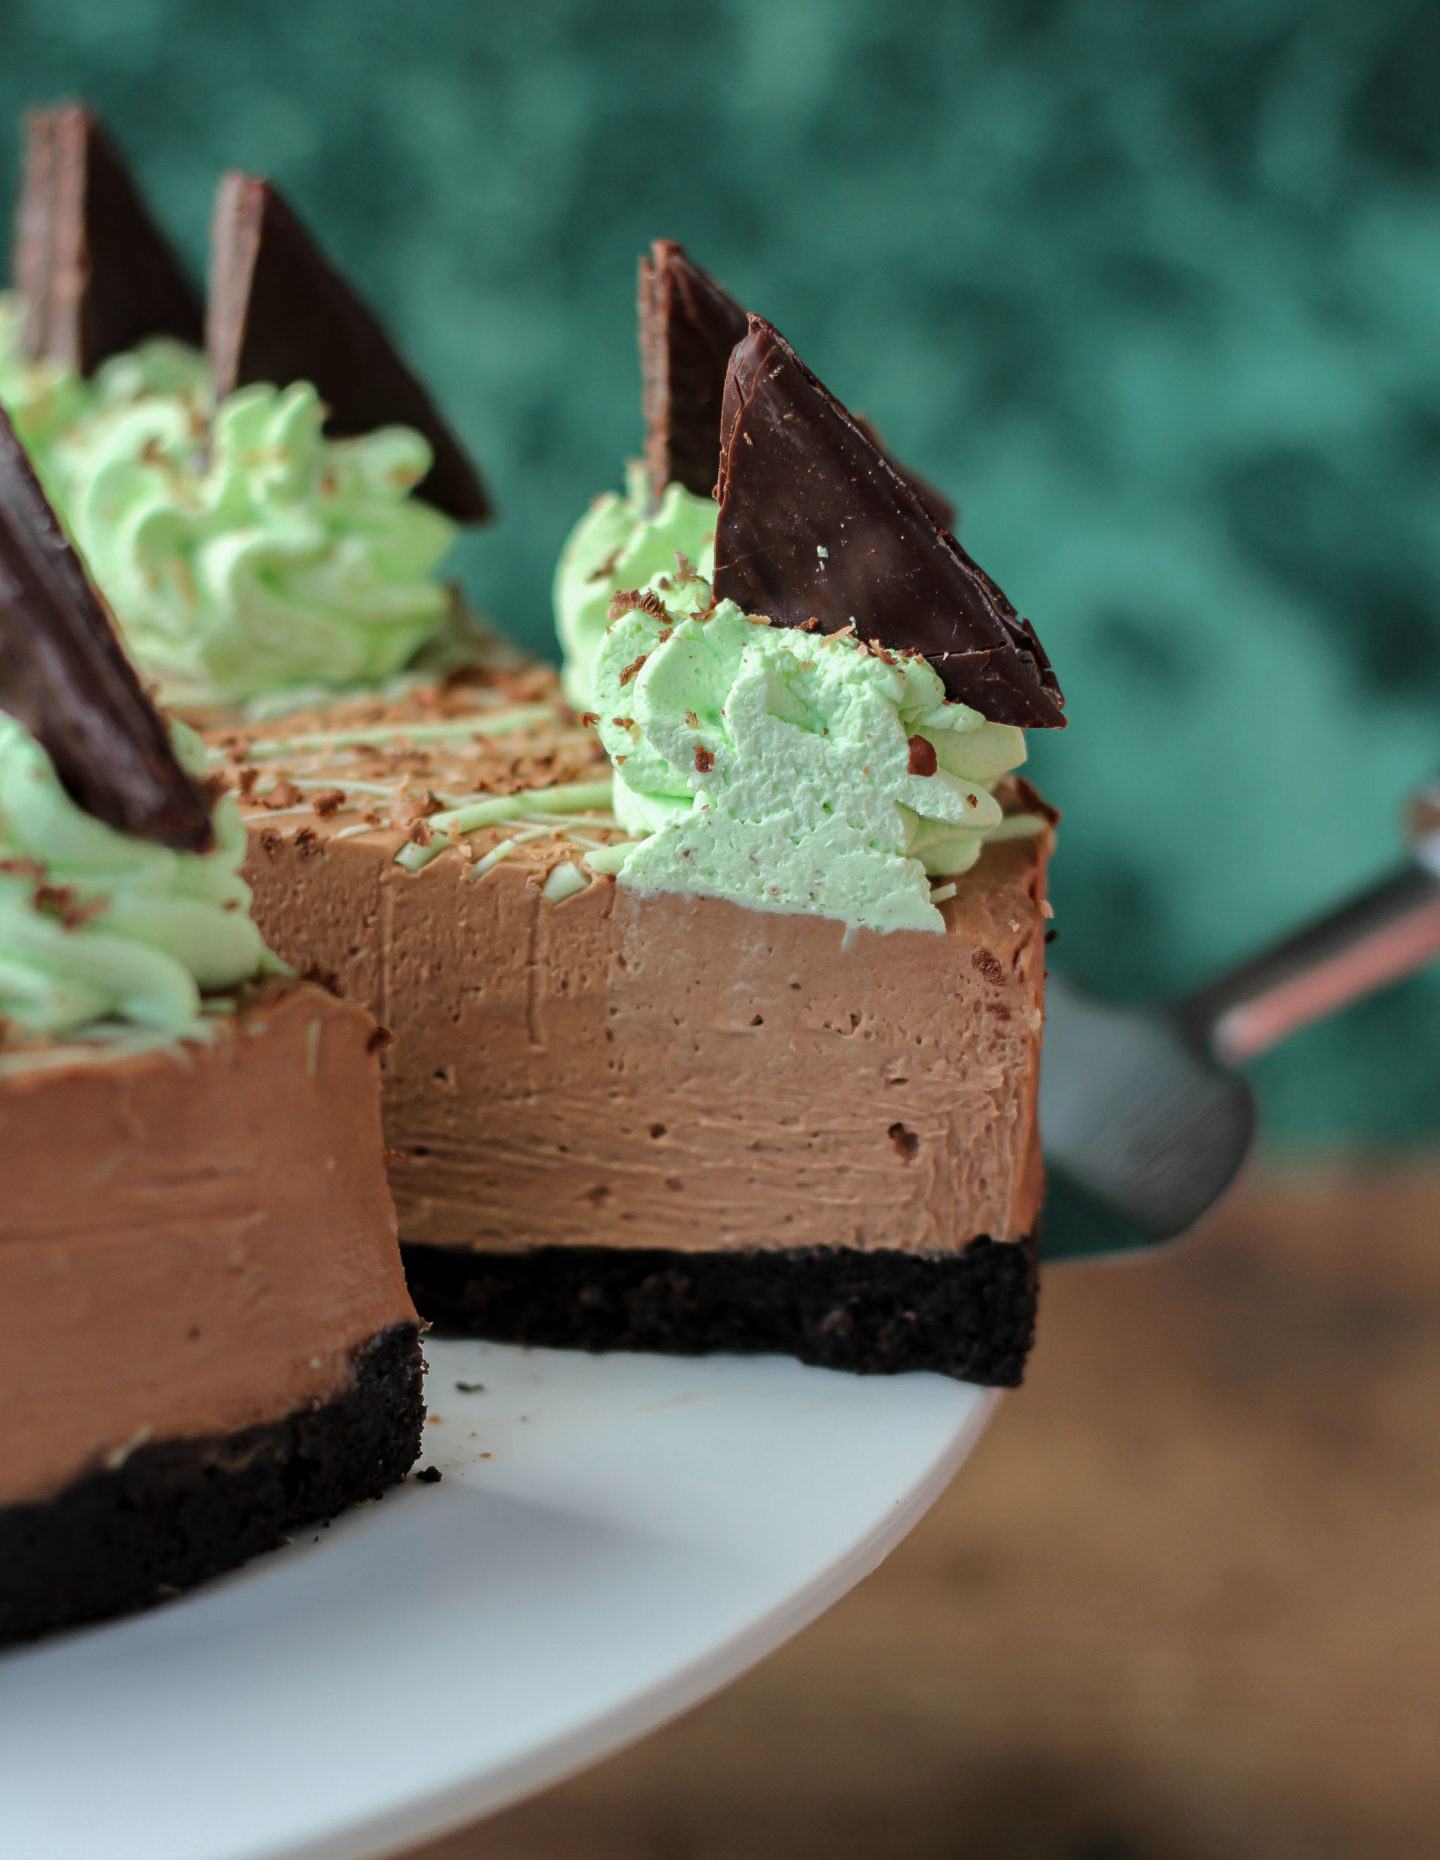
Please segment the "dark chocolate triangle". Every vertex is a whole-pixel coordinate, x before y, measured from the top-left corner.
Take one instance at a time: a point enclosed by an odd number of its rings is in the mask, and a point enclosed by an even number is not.
[[[647,472],[652,503],[657,504],[666,484],[674,479],[697,496],[712,495],[718,478],[721,446],[720,418],[731,352],[748,335],[748,313],[706,272],[695,264],[675,241],[657,239],[639,264],[638,315]],[[859,421],[896,472],[908,481],[936,523],[952,528],[957,512],[944,494],[892,458],[868,423]]]
[[[67,792],[82,808],[112,827],[182,851],[206,851],[213,838],[208,806],[176,758],[163,724],[121,648],[108,615],[46,499],[7,417],[0,411],[0,707],[15,716],[47,751]]]
[[[329,410],[326,431],[333,437],[355,437],[394,423],[418,429],[430,444],[435,459],[417,494],[462,523],[482,523],[492,515],[489,500],[476,468],[427,391],[400,356],[373,313],[319,249],[302,223],[266,180],[231,171],[220,182],[212,221],[207,343],[218,398],[257,381],[284,387],[298,380],[312,381]]]
[[[638,300],[643,406],[646,428],[646,462],[652,502],[657,503],[667,483],[677,481],[696,496],[712,495],[719,469],[721,412],[727,367],[733,347],[747,335],[747,312],[671,240],[658,240],[640,261]]]
[[[884,444],[874,425],[862,415],[852,413],[851,417],[867,436],[898,476],[905,480],[934,522],[942,529],[954,532],[959,514],[957,507],[942,491],[917,473],[901,464]]]
[[[91,110],[71,104],[30,112],[25,119],[24,175],[16,222],[13,268],[15,284],[25,306],[24,349],[31,360],[48,359],[88,376],[110,356],[151,337],[168,336],[199,347],[203,339],[203,309],[174,252],[150,216],[124,162]]]
[[[714,593],[777,623],[798,627],[813,619],[826,634],[853,624],[859,637],[888,649],[920,652],[937,670],[951,698],[969,704],[991,720],[1032,727],[1063,727],[1063,697],[1034,631],[952,537],[934,523],[911,487],[770,324],[752,315],[747,337],[732,354],[724,394]]]

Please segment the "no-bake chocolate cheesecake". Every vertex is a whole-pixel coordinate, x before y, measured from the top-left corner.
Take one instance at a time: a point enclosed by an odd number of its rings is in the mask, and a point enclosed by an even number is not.
[[[376,326],[332,271],[256,182],[223,185],[213,228],[208,356],[165,340],[109,357],[79,405],[45,425],[34,367],[0,370],[46,435],[41,462],[142,667],[199,716],[246,812],[257,917],[277,952],[370,1006],[393,1037],[383,1056],[385,1120],[409,1279],[423,1312],[493,1336],[600,1347],[786,1349],[815,1362],[875,1371],[927,1366],[996,1383],[1018,1381],[1033,1326],[1040,1173],[1035,1114],[1051,815],[1016,776],[1026,728],[1062,723],[1059,693],[1034,634],[948,534],[949,508],[816,382],[785,343],[666,241],[642,265],[640,301],[648,447],[622,498],[599,499],[567,544],[555,582],[565,681],[499,646],[457,648],[437,569],[449,519],[416,498],[449,440],[414,409],[326,423],[325,404],[365,408],[366,354],[382,380],[393,371]],[[316,567],[285,553],[298,521],[323,539]]]
[[[239,868],[246,837],[233,801],[206,792],[199,739],[166,729],[136,680],[4,417],[0,421],[0,1174],[0,1644],[127,1611],[180,1590],[401,1479],[416,1455],[423,1413],[417,1319],[400,1270],[379,1119],[376,1025],[366,1010],[278,972],[250,918]]]

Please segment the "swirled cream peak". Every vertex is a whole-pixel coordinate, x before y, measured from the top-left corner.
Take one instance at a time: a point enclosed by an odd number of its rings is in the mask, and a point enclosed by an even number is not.
[[[0,306],[0,400],[12,413],[47,488],[120,626],[132,656],[173,702],[236,704],[296,687],[335,687],[378,682],[390,677],[450,621],[450,598],[434,572],[455,538],[454,524],[410,493],[430,467],[431,451],[419,433],[397,426],[343,441],[323,436],[324,408],[311,384],[253,385],[227,397],[210,423],[210,373],[203,355],[169,340],[155,340],[107,360],[90,383],[22,357],[15,299]]]
[[[676,571],[678,554],[707,579],[713,574],[716,506],[712,498],[696,496],[676,481],[667,485],[657,506],[651,510],[645,466],[637,460],[628,467],[625,494],[606,493],[595,500],[569,536],[560,556],[553,588],[557,630],[564,655],[561,686],[568,702],[579,711],[595,707],[594,662],[607,628],[609,603],[617,591],[643,587],[656,576]]]
[[[1024,733],[946,699],[940,678],[921,656],[880,652],[847,634],[824,636],[748,618],[730,601],[713,607],[707,580],[661,576],[606,631],[596,659],[594,705],[602,738],[616,768],[615,813],[642,840],[622,867],[619,882],[643,891],[685,891],[717,896],[764,910],[810,913],[880,930],[944,930],[944,922],[931,897],[930,877],[960,874],[976,861],[986,838],[1011,831],[990,788],[1025,758]]]
[[[202,995],[232,988],[274,965],[249,914],[250,891],[239,875],[247,837],[235,802],[223,796],[214,811],[215,845],[206,855],[181,853],[115,831],[79,808],[64,791],[45,752],[14,719],[0,713],[0,1030],[24,1038],[117,1034],[137,1029],[172,1038],[199,1030]],[[172,729],[177,752],[190,773],[202,773],[206,755],[197,737],[177,723]]]

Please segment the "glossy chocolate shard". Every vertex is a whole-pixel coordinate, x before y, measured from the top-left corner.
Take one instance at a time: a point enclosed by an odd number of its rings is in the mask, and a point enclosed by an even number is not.
[[[109,826],[181,851],[204,852],[213,842],[209,808],[177,760],[164,725],[123,652],[108,615],[48,503],[8,418],[0,411],[0,707],[12,714],[47,751],[68,794],[84,809]]]
[[[646,463],[652,503],[657,503],[667,483],[677,481],[696,496],[711,496],[717,479],[720,457],[720,423],[726,375],[732,349],[748,334],[746,311],[673,241],[658,239],[640,263],[638,299],[643,408],[646,427]]]
[[[747,312],[673,240],[657,240],[639,263],[638,316],[647,471],[652,506],[658,503],[667,483],[677,481],[696,496],[712,495],[718,478],[721,447],[720,420],[730,355],[749,332]],[[856,418],[897,473],[908,481],[935,522],[952,529],[957,512],[943,493],[893,458],[868,422]]]
[[[478,471],[428,392],[399,355],[376,317],[316,244],[301,222],[267,180],[231,171],[220,182],[212,220],[207,342],[218,398],[246,385],[264,381],[282,387],[299,380],[312,381],[329,410],[325,431],[334,438],[364,435],[386,425],[403,424],[420,431],[433,450],[433,465],[415,493],[461,523],[479,524],[491,517],[491,505]]]
[[[13,272],[25,311],[23,348],[31,360],[47,359],[88,376],[107,358],[151,337],[168,336],[198,347],[203,339],[203,304],[164,236],[150,216],[125,163],[90,109],[69,104],[29,112],[25,120],[24,175],[16,223]]]
[[[851,417],[885,459],[893,471],[908,484],[932,520],[943,530],[954,531],[959,517],[958,508],[942,491],[917,473],[901,464],[884,444],[878,432],[871,422],[862,415],[852,413]]]
[[[853,624],[858,636],[885,649],[920,652],[939,673],[949,697],[973,707],[990,720],[1028,727],[1063,727],[1063,697],[1035,632],[948,532],[935,525],[916,493],[771,325],[752,315],[747,338],[732,354],[725,390],[714,593],[776,623],[800,627],[813,619],[827,635]]]

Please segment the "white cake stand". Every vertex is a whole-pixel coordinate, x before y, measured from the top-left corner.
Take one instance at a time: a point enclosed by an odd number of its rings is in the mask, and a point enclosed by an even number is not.
[[[855,1379],[778,1359],[606,1357],[432,1340],[425,1464],[442,1469],[442,1483],[416,1483],[162,1610],[0,1656],[0,1855],[16,1860],[359,1860],[444,1832],[549,1784],[635,1739],[720,1687],[802,1628],[880,1562],[942,1490],[983,1428],[992,1400],[985,1392],[930,1375]]]

